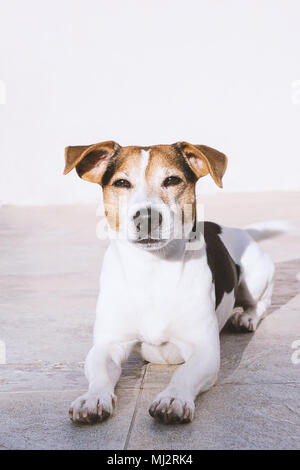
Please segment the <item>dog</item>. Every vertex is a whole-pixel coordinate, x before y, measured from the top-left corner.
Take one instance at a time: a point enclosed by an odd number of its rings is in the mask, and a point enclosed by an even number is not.
[[[212,222],[198,221],[195,185],[199,179],[209,174],[218,186],[222,188],[222,179],[227,166],[227,156],[208,146],[179,142],[175,144],[144,147],[134,146],[122,147],[112,140],[87,146],[68,146],[65,151],[65,175],[75,168],[82,179],[102,186],[105,211],[111,241],[104,258],[100,282],[100,293],[97,304],[93,346],[86,357],[85,372],[90,385],[88,391],[70,404],[69,415],[73,422],[84,423],[100,422],[112,415],[116,400],[114,390],[121,373],[121,365],[133,349],[138,351],[147,362],[163,364],[181,364],[174,373],[168,386],[156,396],[149,409],[150,416],[164,423],[185,423],[193,420],[195,407],[194,402],[198,394],[209,389],[216,381],[220,365],[220,351],[219,332],[229,320],[235,327],[253,332],[266,313],[271,301],[274,276],[274,263],[256,242],[284,231],[280,223],[270,222],[255,224],[244,229],[224,227]]]

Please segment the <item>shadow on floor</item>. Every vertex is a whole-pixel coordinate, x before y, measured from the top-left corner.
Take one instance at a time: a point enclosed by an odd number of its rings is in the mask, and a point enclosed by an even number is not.
[[[293,260],[287,261],[276,264],[275,280],[271,306],[269,308],[269,314],[271,314],[288,303],[290,301],[300,292],[300,283],[296,276],[300,271],[300,258]],[[253,338],[254,333],[244,332],[237,332],[229,322],[224,328],[221,334],[221,373],[222,371],[222,364],[226,363],[226,372],[222,374],[224,378],[230,376],[239,365],[245,349]]]

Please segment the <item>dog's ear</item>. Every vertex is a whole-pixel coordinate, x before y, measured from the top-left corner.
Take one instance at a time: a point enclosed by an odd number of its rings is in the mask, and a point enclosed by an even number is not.
[[[102,178],[110,159],[121,147],[114,141],[107,141],[88,146],[70,146],[65,148],[65,165],[64,174],[68,173],[75,167],[78,174],[82,179],[96,183],[101,184]]]
[[[227,165],[227,157],[222,153],[210,147],[202,145],[193,145],[186,142],[179,142],[176,146],[179,146],[181,151],[185,157],[190,167],[198,179],[203,176],[210,174],[217,185],[221,188],[223,187],[222,178],[225,172]]]

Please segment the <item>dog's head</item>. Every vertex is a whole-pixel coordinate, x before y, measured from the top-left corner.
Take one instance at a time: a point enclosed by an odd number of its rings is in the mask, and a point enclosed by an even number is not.
[[[108,141],[88,146],[71,146],[66,148],[65,154],[66,162],[64,174],[68,173],[75,167],[79,176],[85,180],[96,183],[102,186],[106,216],[111,230],[118,232],[131,242],[145,249],[152,250],[161,248],[175,238],[181,238],[187,236],[193,228],[195,217],[195,185],[198,179],[209,173],[218,186],[222,188],[222,178],[227,166],[227,157],[223,154],[212,148],[202,145],[192,145],[186,142],[181,142],[171,145],[159,145],[147,147],[130,146],[122,147],[112,141]]]

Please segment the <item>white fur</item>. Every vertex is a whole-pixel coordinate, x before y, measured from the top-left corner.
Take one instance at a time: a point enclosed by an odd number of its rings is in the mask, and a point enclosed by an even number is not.
[[[126,359],[133,348],[137,349],[147,361],[159,363],[183,363],[175,372],[169,384],[155,399],[150,408],[150,414],[165,421],[172,419],[183,422],[192,420],[194,413],[194,400],[198,394],[210,388],[216,382],[220,361],[219,331],[232,315],[235,299],[234,292],[226,293],[215,311],[215,292],[210,269],[207,262],[205,242],[200,250],[187,250],[185,240],[174,240],[163,249],[154,252],[143,250],[128,241],[112,240],[105,254],[100,282],[100,289],[94,333],[94,345],[87,357],[85,370],[89,383],[89,391],[71,404],[70,414],[73,420],[88,421],[90,416],[97,415],[104,418],[112,413],[115,400],[114,389],[121,372],[121,363]],[[221,237],[231,256],[241,267],[240,287],[246,306],[244,313],[234,314],[232,322],[253,331],[265,313],[271,298],[274,270],[273,262],[245,230],[223,227]],[[146,156],[142,168],[146,166]]]
[[[136,203],[140,201],[144,202],[147,197],[147,193],[146,178],[145,176],[147,167],[149,162],[150,154],[150,152],[145,150],[141,150],[141,155],[138,180],[137,187],[133,197],[134,202]]]

